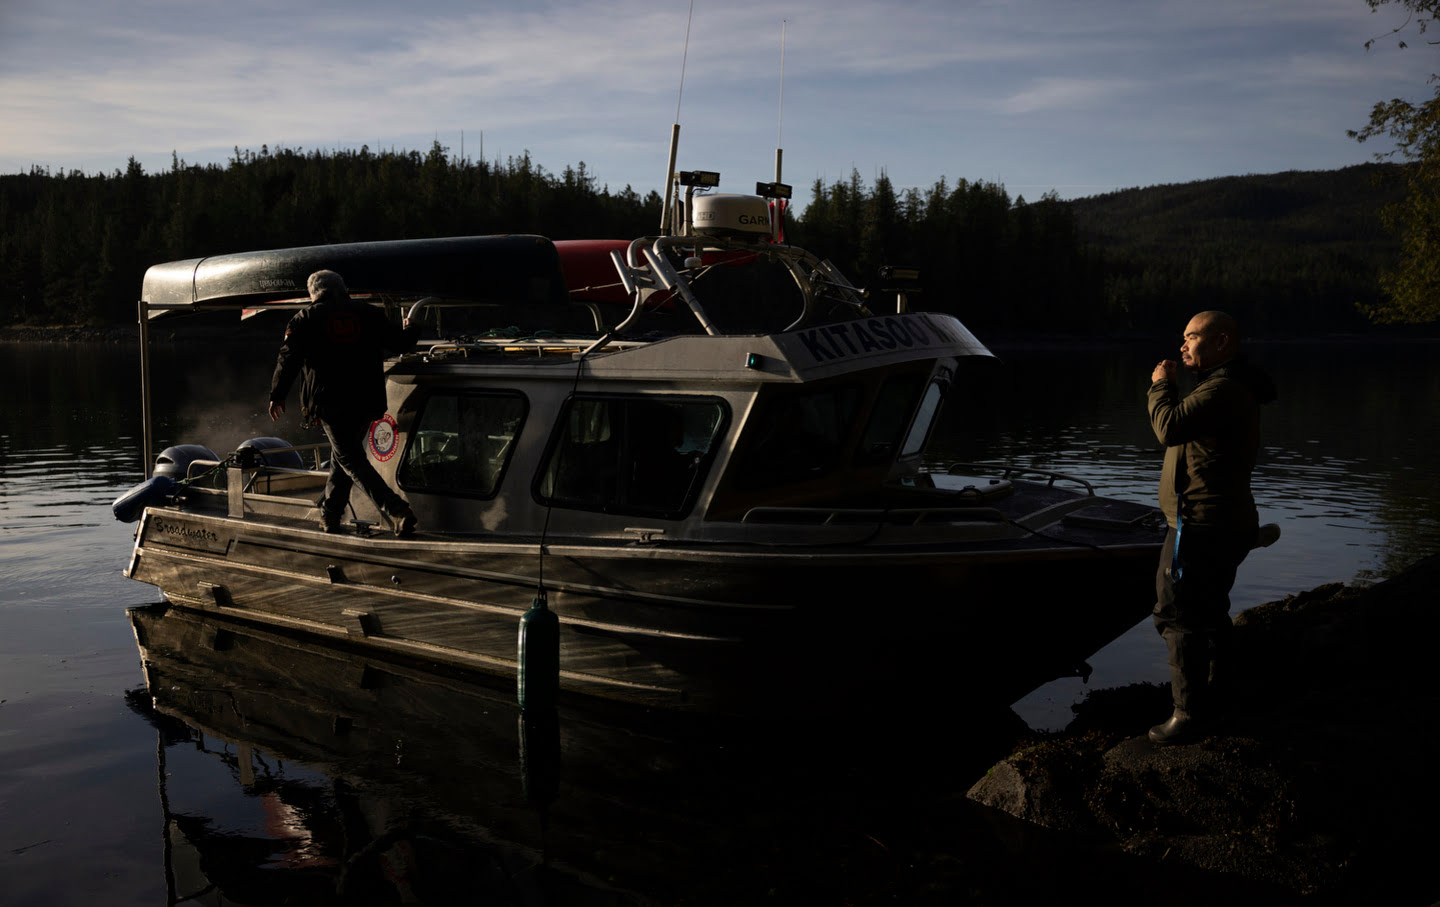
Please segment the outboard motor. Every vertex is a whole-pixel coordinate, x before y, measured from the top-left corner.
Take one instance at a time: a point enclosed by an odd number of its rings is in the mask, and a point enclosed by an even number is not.
[[[202,445],[187,444],[168,447],[157,456],[152,478],[136,486],[112,502],[112,512],[116,519],[122,522],[135,522],[142,517],[146,508],[152,506],[163,506],[172,502],[183,493],[183,481],[187,478],[191,464],[199,460],[217,461],[219,457],[210,449]]]
[[[186,444],[169,447],[162,451],[156,460],[152,475],[165,476],[177,480],[187,478],[190,465],[197,460],[217,461],[219,457],[210,449],[202,445]]]
[[[273,453],[267,452],[280,448],[288,448],[292,446],[289,442],[277,437],[256,437],[243,442],[236,452],[248,449],[255,450],[260,463],[266,466],[287,468],[304,469],[305,465],[302,455],[296,450],[283,450]]]
[[[112,512],[117,520],[128,523],[139,520],[148,506],[161,506],[170,502],[179,486],[173,478],[163,475],[157,475],[136,486],[112,502]]]

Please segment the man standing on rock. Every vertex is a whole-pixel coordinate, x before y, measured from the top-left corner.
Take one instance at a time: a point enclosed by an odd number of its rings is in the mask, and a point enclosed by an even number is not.
[[[1258,517],[1249,482],[1259,449],[1259,407],[1276,399],[1275,387],[1266,373],[1250,365],[1240,348],[1240,334],[1235,320],[1223,312],[1208,311],[1195,315],[1186,326],[1180,355],[1185,368],[1197,374],[1197,385],[1182,401],[1176,384],[1177,362],[1162,360],[1153,371],[1147,402],[1152,430],[1166,449],[1158,499],[1169,526],[1156,577],[1155,626],[1167,643],[1174,711],[1170,720],[1149,730],[1149,739],[1159,745],[1188,744],[1203,737],[1223,704],[1219,700],[1232,628],[1229,594],[1240,564],[1258,541]]]
[[[380,309],[352,300],[341,276],[334,271],[322,270],[311,274],[306,283],[312,303],[294,316],[288,323],[272,380],[268,411],[273,422],[285,411],[285,398],[298,373],[304,372],[301,395],[302,411],[305,425],[318,421],[332,446],[331,470],[320,505],[322,530],[328,533],[338,532],[354,484],[358,483],[389,521],[397,537],[414,534],[416,519],[407,502],[390,488],[368,460],[364,448],[365,435],[373,422],[384,415],[387,403],[382,366],[386,349],[399,354],[413,348],[418,329],[396,326]]]

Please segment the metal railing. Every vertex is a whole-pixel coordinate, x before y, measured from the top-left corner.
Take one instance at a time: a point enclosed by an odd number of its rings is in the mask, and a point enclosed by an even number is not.
[[[956,462],[946,466],[943,475],[980,475],[993,476],[996,470],[1000,471],[998,478],[1005,480],[1016,478],[1044,479],[1047,486],[1053,487],[1057,481],[1068,481],[1082,486],[1090,497],[1096,493],[1093,485],[1085,479],[1049,470],[1005,464],[983,464],[963,462]]]
[[[761,523],[779,525],[832,526],[879,523],[906,526],[941,523],[1005,522],[1007,518],[1000,510],[991,507],[884,508],[842,508],[763,506],[749,509],[741,518],[741,523]]]

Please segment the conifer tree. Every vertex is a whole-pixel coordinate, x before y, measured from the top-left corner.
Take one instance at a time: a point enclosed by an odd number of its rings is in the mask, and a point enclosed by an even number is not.
[[[1440,235],[1440,74],[1432,74],[1429,82],[1437,86],[1429,99],[1414,102],[1398,98],[1376,103],[1366,127],[1348,133],[1361,142],[1383,134],[1395,139],[1395,149],[1378,157],[1397,156],[1411,162],[1406,169],[1407,193],[1403,200],[1388,207],[1383,216],[1401,240],[1400,262],[1381,273],[1381,287],[1387,299],[1364,310],[1374,321],[1420,323],[1440,320]],[[1392,31],[1400,48],[1407,47],[1402,35],[1408,30],[1424,35],[1440,13],[1440,0],[1366,0],[1372,10],[1394,2],[1409,11],[1406,21]],[[1434,46],[1436,42],[1427,40],[1426,46]],[[1376,38],[1365,44],[1371,48]]]

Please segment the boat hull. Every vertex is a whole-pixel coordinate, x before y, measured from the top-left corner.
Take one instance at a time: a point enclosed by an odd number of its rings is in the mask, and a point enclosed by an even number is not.
[[[512,677],[517,671],[517,635],[521,617],[543,588],[560,625],[560,690],[653,707],[746,714],[761,710],[846,708],[867,697],[1006,703],[1072,668],[1143,618],[1151,608],[1158,537],[1138,530],[1103,546],[984,542],[899,545],[761,545],[547,540],[543,557],[537,540],[439,540],[327,534],[298,525],[152,507],[141,522],[127,576],[157,586],[174,606],[345,640],[347,644]]]

